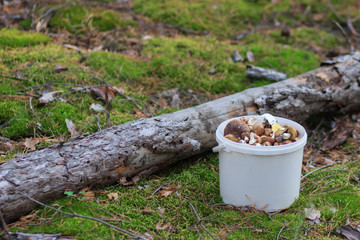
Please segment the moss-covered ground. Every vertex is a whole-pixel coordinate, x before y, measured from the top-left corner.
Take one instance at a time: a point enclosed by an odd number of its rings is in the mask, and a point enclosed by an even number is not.
[[[359,6],[357,1],[320,1],[298,0],[294,1],[204,0],[200,1],[174,0],[135,0],[131,1],[74,1],[63,3],[56,1],[31,7],[32,14],[17,20],[10,19],[8,25],[0,30],[0,135],[18,143],[11,151],[1,152],[0,163],[30,150],[22,145],[25,138],[38,139],[37,149],[57,142],[70,139],[71,135],[64,119],[72,120],[81,135],[88,135],[106,127],[145,117],[174,111],[246,89],[271,83],[268,79],[252,80],[246,78],[246,65],[250,64],[283,72],[292,77],[318,67],[325,57],[348,52],[348,45],[332,21],[338,21],[346,29],[346,17],[353,19],[352,24],[356,28],[360,23],[358,18]],[[111,186],[106,189],[88,189],[48,204],[66,211],[99,218],[112,219],[111,224],[140,235],[148,233],[156,239],[278,239],[338,239],[334,231],[348,220],[353,224],[360,224],[359,207],[359,168],[356,145],[354,138],[351,144],[340,149],[348,160],[313,174],[303,180],[299,199],[286,211],[272,215],[223,205],[219,192],[218,155],[208,153],[175,165],[166,172],[144,179],[131,187]],[[115,229],[87,219],[68,217],[47,208],[41,208],[14,225],[12,230],[57,233],[83,239],[111,239],[128,238]],[[314,207],[321,212],[321,224],[313,226],[304,218],[304,208]],[[106,86],[116,87],[120,92],[106,102],[93,94]],[[89,109],[92,104],[99,104],[108,109],[109,115]],[[232,56],[234,49],[240,53],[245,61],[233,62]],[[54,101],[42,101],[41,97],[54,91]],[[46,25],[41,22],[49,8],[53,11]],[[180,101],[173,105],[171,92],[179,93]],[[254,60],[246,58],[249,51],[254,55]],[[305,161],[315,156],[305,155]],[[43,26],[42,33],[34,33]],[[171,196],[162,196],[167,190]]]
[[[347,219],[353,224],[359,224],[359,216],[358,207],[360,203],[359,167],[358,162],[352,162],[323,169],[306,177],[302,182],[300,196],[291,207],[283,212],[275,214],[269,214],[247,209],[235,208],[222,204],[222,200],[219,194],[219,181],[218,156],[214,154],[207,154],[176,165],[173,169],[155,176],[143,179],[132,187],[110,187],[100,190],[86,190],[48,204],[71,214],[73,211],[79,214],[102,219],[111,219],[107,222],[140,235],[147,233],[157,239],[198,239],[202,236],[206,239],[276,239],[286,219],[286,226],[281,233],[282,238],[289,239],[337,239],[333,231],[346,223]],[[46,232],[55,233],[60,232],[64,235],[74,236],[78,239],[97,239],[101,237],[111,239],[121,239],[129,237],[119,233],[115,230],[94,221],[81,218],[66,218],[66,215],[47,209],[38,210],[28,219],[15,225],[14,230],[34,232]],[[304,208],[314,208],[321,212],[320,224],[314,226],[305,219]],[[167,191],[169,195],[165,197]]]

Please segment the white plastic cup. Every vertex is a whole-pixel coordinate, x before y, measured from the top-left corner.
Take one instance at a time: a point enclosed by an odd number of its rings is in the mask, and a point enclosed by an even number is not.
[[[242,117],[237,117],[225,121],[218,126],[216,133],[216,140],[219,145],[213,148],[213,152],[219,152],[220,186],[220,193],[224,203],[236,206],[249,206],[265,212],[273,212],[288,208],[299,196],[303,150],[307,140],[307,134],[304,128],[299,124],[293,121],[279,117],[275,117],[280,125],[288,125],[296,128],[299,132],[300,139],[292,143],[278,146],[256,146],[238,143],[224,138],[224,129],[229,122],[235,119],[239,119]],[[248,119],[260,116],[243,116]]]

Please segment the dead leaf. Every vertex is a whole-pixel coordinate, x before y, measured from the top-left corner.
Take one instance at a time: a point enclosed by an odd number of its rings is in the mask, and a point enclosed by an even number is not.
[[[105,110],[105,108],[100,104],[96,104],[92,103],[89,109],[90,110],[94,110],[96,112],[101,112]]]
[[[68,67],[63,66],[59,64],[55,64],[57,65],[55,66],[53,71],[56,73],[58,73],[63,72],[68,70]]]
[[[10,150],[12,150],[15,146],[16,143],[13,141],[7,138],[3,137],[0,136],[0,152],[4,152],[5,153]]]
[[[35,150],[36,149],[36,145],[40,142],[38,138],[26,138],[24,142],[25,149],[26,148],[31,150]]]
[[[232,58],[233,62],[240,62],[244,61],[243,57],[241,55],[237,50],[233,50],[232,54]]]
[[[135,114],[138,118],[144,118],[145,116],[146,115],[141,112],[142,111],[137,110],[136,109]]]
[[[140,177],[137,175],[133,177],[132,180],[135,184],[139,182],[140,181]]]
[[[172,185],[167,188],[161,191],[160,190],[160,195],[163,197],[167,197],[171,195],[181,187],[181,185]]]
[[[64,91],[55,91],[51,92],[45,93],[39,98],[40,103],[44,104],[55,100],[54,95],[57,93],[61,93]]]
[[[313,208],[305,208],[304,212],[305,214],[305,218],[312,224],[317,225],[321,223],[320,220],[321,215],[320,211],[316,210]]]
[[[354,126],[352,126],[349,120],[349,116],[346,116],[338,122],[335,126],[327,135],[323,141],[323,145],[320,149],[323,151],[326,151],[331,149],[345,142],[351,135],[354,129]]]
[[[312,14],[312,18],[314,21],[318,21],[324,18],[324,14],[322,13],[314,13],[316,14]]]
[[[65,119],[66,125],[68,130],[71,134],[71,138],[76,138],[82,135],[79,133],[81,132],[77,131],[75,124],[71,121],[73,120]]]
[[[147,207],[140,212],[147,214],[151,214],[155,212],[155,211],[151,209],[147,206]]]
[[[165,209],[161,208],[162,207],[157,207],[157,210],[160,215],[163,215],[165,213]]]
[[[115,201],[119,199],[118,193],[114,192],[110,192],[112,193],[108,193],[107,196],[110,200],[115,200]]]
[[[90,191],[86,189],[82,190],[84,193],[82,193],[82,196],[86,198],[84,199],[87,201],[94,201],[95,197],[95,193],[92,191]]]
[[[247,51],[246,55],[249,62],[253,62],[255,59],[254,60],[254,55],[251,51]]]
[[[122,177],[119,179],[119,183],[123,186],[131,186],[135,184],[132,180],[128,181],[129,180],[125,177]]]
[[[345,225],[336,230],[337,233],[345,237],[349,240],[359,240],[360,238],[360,234],[359,230],[355,229],[349,225]]]
[[[175,93],[172,97],[171,106],[175,108],[179,108],[180,106],[180,97],[178,93]]]
[[[34,211],[32,214],[31,214],[20,217],[20,222],[30,222],[35,218],[36,218],[39,212],[39,210]]]
[[[90,89],[92,95],[97,99],[102,100],[100,101],[105,101],[106,99],[106,93],[107,95],[107,99],[110,100],[113,98],[116,92],[117,91],[109,87],[103,86],[98,86],[100,87],[95,87]]]
[[[315,167],[311,166],[305,166],[303,163],[302,168],[305,172],[309,172]]]
[[[171,224],[170,223],[170,222],[165,223],[167,224],[162,225],[162,221],[161,221],[157,223],[155,229],[158,230],[164,230],[169,228]]]
[[[144,238],[145,236],[145,239],[149,240],[153,240],[154,239],[150,234],[146,232],[143,236]]]

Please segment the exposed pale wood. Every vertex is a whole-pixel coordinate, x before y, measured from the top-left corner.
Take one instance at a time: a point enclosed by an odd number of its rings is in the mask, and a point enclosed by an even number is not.
[[[43,202],[61,197],[66,190],[74,191],[91,186],[103,186],[115,183],[121,176],[148,175],[175,162],[209,150],[216,145],[214,134],[218,125],[223,121],[232,117],[250,114],[270,113],[277,116],[281,116],[300,121],[320,112],[338,113],[359,110],[360,104],[360,53],[358,52],[341,62],[333,65],[324,66],[293,78],[262,87],[249,89],[242,92],[173,113],[146,119],[141,119],[106,129],[85,138],[35,151],[23,156],[11,160],[0,165],[0,207],[4,217],[8,222],[12,221],[32,210],[37,205],[22,194],[26,193],[29,196]]]
[[[274,81],[278,81],[285,80],[287,77],[287,75],[283,73],[273,70],[260,67],[253,66],[251,65],[247,65],[247,70],[246,75],[248,78],[257,79]]]

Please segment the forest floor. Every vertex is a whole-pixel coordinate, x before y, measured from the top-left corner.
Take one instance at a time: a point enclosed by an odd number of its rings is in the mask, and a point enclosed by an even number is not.
[[[278,0],[267,1],[233,0],[205,0],[199,1],[177,0],[60,1],[56,0],[22,1],[0,1],[0,162],[6,161],[27,152],[71,139],[77,136],[85,136],[110,126],[141,118],[172,112],[250,88],[270,84],[269,80],[255,80],[245,77],[248,64],[283,72],[290,78],[318,67],[323,60],[349,52],[360,47],[360,3],[355,0],[342,1]],[[290,208],[279,213],[269,214],[246,208],[237,208],[223,204],[219,191],[218,154],[209,153],[179,163],[166,171],[144,179],[136,179],[103,189],[83,189],[80,193],[64,192],[64,198],[46,204],[69,213],[69,216],[48,207],[39,208],[8,227],[11,231],[27,232],[60,233],[62,238],[91,239],[111,239],[128,238],[131,234],[152,239],[340,239],[344,236],[336,232],[341,226],[352,226],[355,233],[360,227],[360,168],[359,157],[360,113],[353,113],[343,116],[315,116],[302,124],[306,127],[309,137],[305,151],[300,196]],[[320,212],[318,220],[309,219],[308,209]],[[326,141],[333,143],[330,149],[320,150]],[[74,213],[93,218],[74,217]],[[99,219],[105,219],[111,226],[103,224]],[[6,236],[6,230],[0,236]]]

